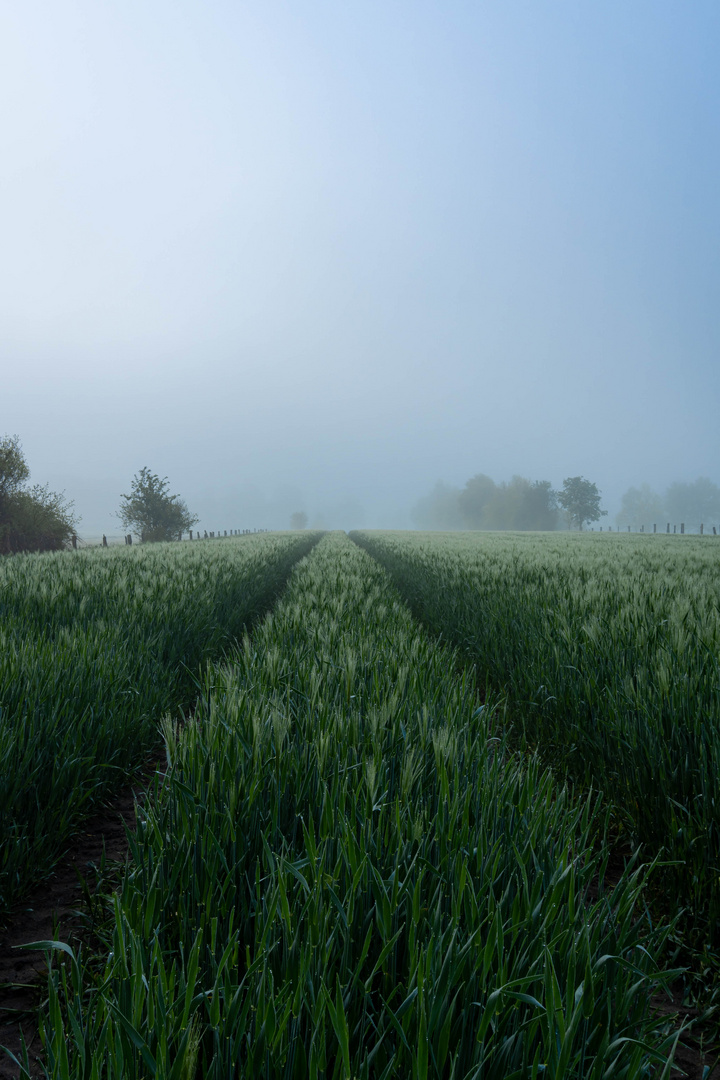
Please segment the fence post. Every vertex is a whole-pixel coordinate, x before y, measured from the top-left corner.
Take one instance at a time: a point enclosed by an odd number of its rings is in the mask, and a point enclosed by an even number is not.
[[[704,530],[704,526],[702,522],[700,525],[700,534],[702,537]]]
[[[653,525],[653,533],[655,534],[657,531],[657,525],[655,522]]]
[[[667,523],[667,527],[666,531],[669,535],[670,531],[670,523]]]
[[[685,524],[683,523],[681,523],[681,535],[684,535],[685,528]]]
[[[717,527],[713,526],[713,535],[716,536],[717,534],[716,528]]]

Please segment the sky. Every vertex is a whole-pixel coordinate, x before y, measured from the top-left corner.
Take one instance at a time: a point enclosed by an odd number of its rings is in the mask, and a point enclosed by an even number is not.
[[[25,0],[0,8],[0,435],[20,435],[33,480],[67,492],[82,517],[81,533],[119,532],[119,497],[143,465],[166,477],[207,529],[288,527],[294,509],[326,527],[410,527],[412,505],[440,479],[459,486],[478,471],[504,481],[516,473],[555,484],[578,473],[597,483],[612,516],[627,486],[709,477],[720,484],[720,132],[720,4],[661,0],[347,0]]]

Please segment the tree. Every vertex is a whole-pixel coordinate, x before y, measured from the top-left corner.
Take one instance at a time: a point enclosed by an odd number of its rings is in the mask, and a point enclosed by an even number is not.
[[[497,484],[486,474],[475,474],[461,491],[438,481],[431,493],[418,501],[412,511],[412,519],[419,528],[438,529],[541,530],[555,530],[558,520],[557,497],[549,481],[531,481],[516,474],[510,481]]]
[[[18,436],[0,438],[0,552],[7,554],[13,552],[59,550],[67,546],[76,529],[77,522],[72,503],[61,494],[50,491],[48,486],[35,485],[27,490],[25,486],[30,474]]]
[[[567,513],[572,523],[582,530],[584,523],[593,522],[606,515],[607,511],[600,509],[600,502],[601,494],[598,490],[596,485],[580,476],[566,478],[563,482],[563,489],[558,493],[557,500],[559,504]]]
[[[7,503],[22,487],[29,477],[30,473],[22,451],[19,437],[16,435],[12,437],[8,436],[0,439],[0,512]]]
[[[488,476],[484,474],[477,474],[468,481],[459,496],[459,503],[466,527],[471,529],[492,528],[494,525],[488,525],[486,519],[486,510],[497,493],[497,487],[494,481]]]
[[[535,481],[526,488],[520,516],[516,527],[522,529],[545,531],[552,531],[557,528],[558,520],[558,508],[557,493],[553,489],[550,481]]]
[[[616,522],[619,527],[630,525],[635,528],[639,528],[644,525],[656,524],[663,521],[664,515],[664,505],[662,497],[653,490],[648,483],[643,483],[639,488],[631,487],[625,492],[622,498],[620,511],[616,516]]]
[[[692,483],[684,482],[675,482],[668,488],[665,499],[668,518],[673,523],[684,523],[695,528],[702,524],[716,523],[720,521],[720,488],[707,478],[701,477]]]
[[[170,495],[168,477],[161,478],[144,466],[133,479],[130,494],[120,495],[124,502],[118,515],[124,526],[133,530],[142,542],[168,541],[178,539],[183,531],[189,530],[200,519],[189,511],[185,502],[177,495]]]
[[[509,482],[503,482],[497,485],[494,493],[483,509],[482,518],[482,527],[501,530],[554,530],[557,524],[557,508],[556,495],[549,481],[531,481],[516,474]]]
[[[308,525],[308,516],[306,512],[302,511],[296,511],[291,516],[291,530],[306,530]]]

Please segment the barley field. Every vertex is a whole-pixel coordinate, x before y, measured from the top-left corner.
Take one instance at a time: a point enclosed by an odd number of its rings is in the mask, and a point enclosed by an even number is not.
[[[127,772],[142,749],[163,741],[167,764],[140,805],[126,865],[89,943],[40,942],[50,968],[40,1020],[43,1068],[56,1080],[239,1078],[338,1080],[495,1080],[669,1077],[681,1024],[657,1005],[680,975],[677,956],[702,947],[712,961],[716,892],[717,572],[712,540],[590,536],[366,533],[270,534],[230,542],[72,554],[1,563],[6,594],[16,599],[14,651],[30,642],[26,665],[0,686],[28,684],[23,700],[37,702],[25,750],[20,720],[2,730],[16,762],[7,779],[35,767],[35,755],[55,763],[64,791],[28,831],[50,865],[53,855],[43,834],[72,798],[76,816],[105,762]],[[673,908],[658,915],[658,880],[672,882]],[[21,827],[20,810],[3,823],[3,851]],[[619,842],[635,854],[622,865],[612,858]],[[57,643],[75,642],[74,652],[52,651],[48,627]],[[52,799],[53,772],[42,779]]]
[[[291,567],[319,536],[281,534],[225,541],[221,544],[167,545],[14,556],[0,559],[0,920],[27,889],[45,877],[83,815],[142,766],[146,753],[158,743],[158,726],[165,712],[194,700],[196,681],[206,660],[220,655],[275,598]]]
[[[675,896],[698,948],[720,946],[720,547],[714,538],[592,534],[479,534],[366,533],[352,535],[385,567],[417,617],[471,661],[484,688],[504,694],[516,736],[584,788],[599,790],[614,810],[616,827],[670,864],[664,868],[667,896]]]

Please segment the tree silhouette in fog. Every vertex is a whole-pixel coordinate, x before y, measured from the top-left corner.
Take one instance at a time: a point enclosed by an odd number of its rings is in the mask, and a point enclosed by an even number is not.
[[[133,479],[130,494],[123,494],[121,508],[118,515],[124,526],[131,529],[144,542],[166,541],[179,539],[183,531],[189,530],[200,519],[189,511],[185,502],[177,495],[170,495],[168,477],[161,478],[144,466]]]

